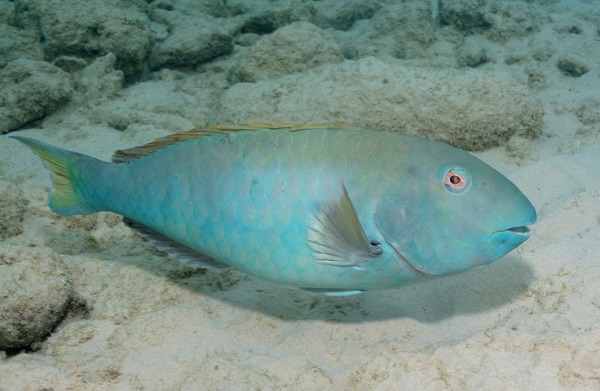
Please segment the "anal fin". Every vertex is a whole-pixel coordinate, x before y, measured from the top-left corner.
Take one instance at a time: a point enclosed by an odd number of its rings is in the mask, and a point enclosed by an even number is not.
[[[123,222],[129,227],[140,234],[144,238],[146,239],[159,250],[165,253],[170,257],[181,263],[182,265],[197,269],[216,268],[229,268],[230,266],[222,262],[216,260],[195,250],[169,238],[158,232],[142,224],[127,218],[123,218]]]
[[[364,292],[363,290],[350,290],[330,288],[301,288],[302,290],[315,293],[321,293],[327,296],[334,297],[341,297],[355,295],[360,294]]]

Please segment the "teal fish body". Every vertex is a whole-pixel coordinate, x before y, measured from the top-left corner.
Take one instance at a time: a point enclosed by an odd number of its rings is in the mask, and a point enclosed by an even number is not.
[[[396,287],[477,268],[501,257],[529,238],[528,225],[536,221],[536,210],[518,188],[496,170],[464,151],[435,141],[389,132],[319,126],[263,126],[216,127],[169,136],[148,145],[115,153],[115,163],[103,162],[30,139],[16,136],[41,156],[52,173],[54,187],[48,202],[55,212],[64,215],[110,211],[123,215],[132,227],[169,254],[187,264],[198,267],[232,267],[258,278],[338,295]]]

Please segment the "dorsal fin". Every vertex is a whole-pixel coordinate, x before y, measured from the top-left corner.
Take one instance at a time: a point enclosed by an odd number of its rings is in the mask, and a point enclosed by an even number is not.
[[[118,150],[113,154],[112,161],[116,163],[122,163],[129,162],[150,154],[168,145],[204,136],[218,134],[226,134],[241,131],[252,131],[264,129],[285,129],[291,131],[295,131],[307,129],[327,128],[332,129],[348,129],[352,128],[342,124],[293,124],[271,122],[267,123],[260,123],[229,125],[216,125],[197,130],[196,129],[184,131],[165,136],[143,145],[123,150]]]
[[[217,130],[207,130],[208,128],[200,130],[191,130],[179,132],[156,139],[146,144],[128,149],[115,151],[112,157],[112,162],[117,163],[124,163],[132,161],[151,154],[156,151],[168,145],[208,135],[219,133],[224,133]]]

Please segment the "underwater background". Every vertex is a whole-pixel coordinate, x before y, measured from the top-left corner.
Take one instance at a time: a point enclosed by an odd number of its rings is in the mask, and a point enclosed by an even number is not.
[[[314,389],[377,390],[600,390],[600,50],[600,3],[596,0],[452,0],[414,1],[125,0],[0,0],[0,239],[0,390],[310,390]],[[487,268],[414,286],[347,297],[329,297],[259,280],[231,270],[192,270],[167,258],[121,223],[120,216],[108,213],[66,218],[52,214],[45,202],[51,183],[41,163],[7,134],[21,134],[109,161],[113,151],[140,145],[170,133],[211,125],[256,122],[340,123],[425,136],[469,150],[511,179],[535,204],[539,217],[528,242]]]

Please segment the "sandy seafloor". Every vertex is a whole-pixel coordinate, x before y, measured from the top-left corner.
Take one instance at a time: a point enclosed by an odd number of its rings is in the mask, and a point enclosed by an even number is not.
[[[7,129],[108,160],[115,149],[135,146],[174,131],[228,121],[220,113],[236,111],[219,100],[222,93],[240,81],[276,80],[283,74],[315,74],[321,66],[373,56],[379,61],[397,66],[509,75],[519,81],[543,109],[542,135],[475,153],[516,183],[535,205],[539,216],[529,240],[507,256],[484,269],[415,286],[348,297],[332,298],[258,280],[233,271],[194,272],[171,261],[122,225],[117,216],[106,213],[74,218],[57,217],[45,205],[50,181],[40,162],[24,147],[3,135],[0,139],[0,178],[4,199],[22,203],[24,208],[3,225],[2,251],[57,253],[69,276],[73,303],[68,313],[46,339],[28,348],[0,352],[0,390],[7,390],[461,390],[600,390],[600,62],[600,4],[596,1],[483,1],[443,2],[461,11],[470,28],[450,18],[440,23],[437,9],[428,8],[431,37],[422,40],[413,32],[393,38],[384,34],[381,42],[369,27],[393,1],[379,1],[380,6],[336,32],[336,3],[324,2],[329,20],[314,13],[300,19],[316,24],[330,42],[346,42],[340,58],[328,58],[320,64],[266,71],[237,64],[272,32],[245,33],[235,26],[230,29],[235,45],[202,64],[175,64],[155,53],[152,68],[134,63],[129,75],[146,68],[143,77],[119,74],[119,56],[97,82],[87,80],[82,67],[111,52],[110,44],[78,56],[76,44],[65,49],[52,40],[82,39],[30,26],[59,23],[23,21],[15,28],[13,14],[15,5],[51,15],[36,1],[2,2],[4,31],[47,35],[41,47],[20,44],[4,52],[3,66],[22,51],[22,57],[46,62],[66,54],[72,93],[67,102],[16,129]],[[171,1],[138,4],[130,7],[152,19],[153,46],[173,32],[173,19],[156,17],[156,7],[193,18],[196,9],[210,10],[211,2]],[[258,14],[269,7],[291,8],[304,2],[253,2],[232,17]],[[349,45],[347,36],[369,30],[373,40],[353,40],[360,47]],[[502,28],[500,22],[514,20],[526,29]],[[285,53],[270,52],[273,62],[286,64]],[[401,57],[395,45],[401,37],[417,44],[404,44]],[[479,62],[464,51],[484,54]],[[94,39],[111,25],[100,25]],[[340,110],[338,123],[351,113]],[[273,23],[291,24],[269,16]],[[566,57],[571,65],[557,65]],[[300,116],[310,122],[310,111]],[[269,100],[255,104],[270,106]]]

